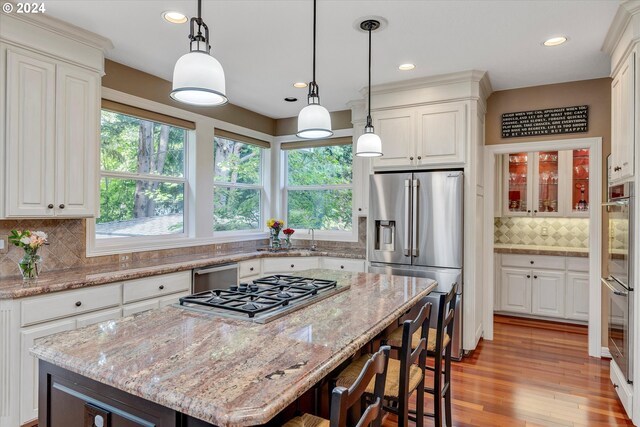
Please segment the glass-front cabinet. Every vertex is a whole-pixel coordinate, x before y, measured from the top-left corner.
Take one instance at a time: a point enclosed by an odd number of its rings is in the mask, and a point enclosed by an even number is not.
[[[530,216],[541,217],[564,216],[588,216],[589,200],[589,150],[572,150],[512,153],[505,155],[503,162],[504,166],[503,173],[503,216]]]

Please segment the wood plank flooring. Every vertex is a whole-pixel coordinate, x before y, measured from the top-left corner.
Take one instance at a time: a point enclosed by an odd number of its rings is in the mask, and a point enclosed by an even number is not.
[[[590,358],[587,354],[587,327],[502,316],[495,316],[494,341],[482,341],[472,356],[453,364],[452,373],[453,423],[455,427],[580,426],[634,426],[628,419],[609,379],[609,359]],[[385,419],[384,427],[397,426],[395,417],[391,415]],[[427,410],[432,411],[431,396],[426,396]],[[425,419],[425,426],[433,426],[433,420]]]

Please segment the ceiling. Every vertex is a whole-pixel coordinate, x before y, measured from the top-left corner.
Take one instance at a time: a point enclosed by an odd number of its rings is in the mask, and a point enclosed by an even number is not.
[[[360,91],[367,83],[367,34],[353,28],[364,16],[382,16],[388,21],[388,27],[373,33],[373,57],[372,84],[379,84],[472,69],[487,70],[494,90],[500,90],[609,76],[609,58],[600,49],[618,6],[617,0],[536,0],[429,1],[409,0],[318,0],[317,79],[320,89],[321,103],[331,111],[346,109],[348,100],[361,99]],[[292,86],[294,82],[311,80],[312,0],[204,0],[202,16],[211,30],[212,53],[222,64],[226,73],[227,94],[231,103],[274,118],[294,117],[306,103],[307,89],[297,89]],[[51,0],[46,3],[48,14],[111,39],[115,48],[107,53],[108,58],[171,81],[175,61],[188,50],[188,24],[175,25],[165,22],[160,15],[165,10],[178,10],[192,17],[196,12],[196,0],[90,0]],[[543,40],[558,34],[568,35],[569,42],[553,48],[542,47]],[[407,62],[416,64],[414,71],[398,71],[398,65]],[[298,102],[286,103],[282,98],[298,97]]]

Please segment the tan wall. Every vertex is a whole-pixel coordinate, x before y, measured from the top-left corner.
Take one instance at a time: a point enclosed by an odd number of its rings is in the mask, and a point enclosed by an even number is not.
[[[611,151],[611,78],[606,78],[589,80],[500,91],[495,92],[488,98],[487,105],[485,136],[485,144],[488,145],[592,137],[602,137],[602,188],[603,200],[606,200],[606,160]],[[501,138],[501,117],[502,113],[561,107],[572,106],[589,105],[589,132],[581,133],[529,137]],[[608,235],[606,213],[603,209],[602,250],[606,254]],[[606,347],[607,335],[606,326],[603,321],[602,338]],[[603,300],[603,315],[607,302]],[[605,267],[603,263],[603,274],[606,274]]]
[[[176,102],[168,96],[172,88],[172,83],[158,77],[127,66],[107,59],[105,63],[105,75],[102,79],[102,86],[171,106],[214,118],[223,121],[271,135],[275,134],[276,120],[271,118],[237,106],[230,103],[220,107],[196,107]]]

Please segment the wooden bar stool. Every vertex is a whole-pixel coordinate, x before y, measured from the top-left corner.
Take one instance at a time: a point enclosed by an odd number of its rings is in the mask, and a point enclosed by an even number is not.
[[[449,293],[441,295],[438,302],[438,315],[436,328],[430,328],[428,335],[429,339],[427,348],[428,356],[434,358],[434,367],[426,366],[426,370],[433,372],[433,388],[424,386],[424,391],[434,396],[434,413],[425,413],[425,416],[433,417],[436,427],[442,427],[442,404],[444,399],[444,409],[446,426],[452,427],[451,388],[451,359],[453,328],[453,322],[456,299],[456,290],[457,286],[453,286]],[[384,340],[393,348],[402,348],[402,328],[397,328]],[[422,335],[421,331],[417,331],[412,338],[412,346],[417,346]],[[442,366],[444,360],[444,370]]]
[[[423,427],[424,407],[424,383],[426,360],[427,355],[426,346],[429,330],[428,326],[431,312],[431,303],[426,303],[420,310],[415,320],[408,320],[404,322],[402,328],[403,332],[399,360],[390,359],[388,363],[386,382],[384,389],[384,399],[388,404],[383,405],[385,410],[397,414],[399,427],[407,427],[409,420],[415,421],[417,427]],[[354,379],[369,356],[364,355],[355,360],[340,373],[334,381],[337,386],[347,387],[354,383]],[[416,417],[409,415],[409,395],[417,390]],[[414,350],[412,351],[411,343],[413,335],[419,330],[423,331]],[[370,383],[365,392],[369,395],[373,393],[373,383]]]
[[[356,379],[350,387],[335,387],[332,392],[330,421],[307,413],[295,418],[285,424],[285,427],[347,427],[347,410],[360,400],[371,384],[371,403],[367,406],[357,424],[358,427],[370,426],[379,427],[381,422],[382,414],[382,402],[386,380],[390,346],[382,346],[379,351],[366,360]]]

